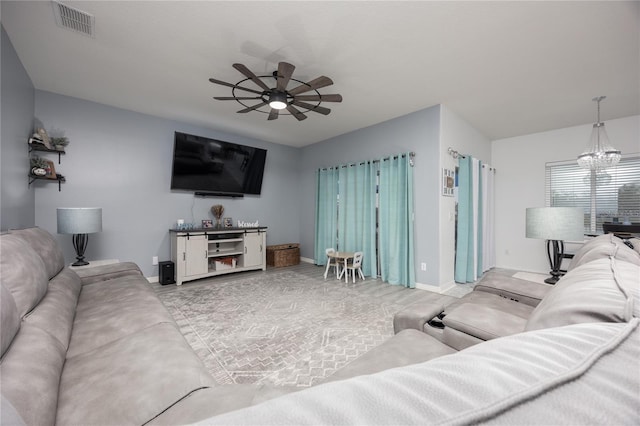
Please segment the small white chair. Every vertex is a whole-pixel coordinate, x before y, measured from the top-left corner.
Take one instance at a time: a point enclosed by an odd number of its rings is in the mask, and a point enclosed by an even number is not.
[[[325,250],[327,257],[327,263],[326,268],[324,274],[324,279],[326,279],[329,271],[330,267],[334,267],[335,268],[336,278],[339,276],[340,264],[339,260],[331,256],[329,256],[336,252],[334,248],[328,248]]]
[[[353,278],[354,284],[356,280],[356,269],[359,275],[362,280],[366,280],[361,269],[361,265],[363,256],[363,252],[355,252],[353,260],[348,262],[346,268],[346,276],[348,280],[349,272],[350,270]]]

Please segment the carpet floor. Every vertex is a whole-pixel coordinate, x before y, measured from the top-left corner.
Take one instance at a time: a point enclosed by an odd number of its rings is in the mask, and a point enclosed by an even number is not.
[[[456,299],[450,296],[390,285],[379,280],[369,279],[346,284],[335,279],[323,279],[323,268],[307,264],[301,264],[293,267],[271,268],[266,271],[238,273],[176,285],[155,287],[160,298],[176,320],[183,335],[220,385],[247,383],[305,387],[314,385],[386,340],[393,335],[392,320],[394,314],[409,304],[427,302],[447,304]]]

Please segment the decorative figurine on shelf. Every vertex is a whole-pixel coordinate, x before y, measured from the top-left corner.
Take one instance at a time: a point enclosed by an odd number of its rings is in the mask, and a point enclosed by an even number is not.
[[[50,139],[47,133],[44,128],[37,128],[34,137],[37,133],[37,135],[47,149],[53,149]]]
[[[223,206],[218,204],[211,207],[211,211],[216,219],[216,227],[219,228],[222,226],[222,219],[224,212],[224,208]]]

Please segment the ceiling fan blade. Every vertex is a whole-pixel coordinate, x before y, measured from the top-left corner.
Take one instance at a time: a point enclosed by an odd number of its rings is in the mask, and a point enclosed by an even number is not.
[[[218,80],[211,78],[208,80],[212,83],[213,83],[233,88],[236,88],[242,90],[260,95],[264,94],[263,93],[263,92],[247,88],[233,84]]]
[[[214,97],[214,99],[219,100],[252,100],[263,99],[260,97]]]
[[[278,75],[277,89],[281,91],[285,90],[290,80],[294,70],[295,70],[295,66],[286,62],[280,62],[278,66],[277,77]]]
[[[278,118],[279,114],[279,110],[272,108],[270,114],[269,112],[268,120],[275,120]]]
[[[342,102],[342,96],[338,94],[323,94],[321,95],[303,95],[295,96],[295,100],[310,101],[334,102]]]
[[[303,93],[320,88],[332,85],[333,81],[329,78],[325,76],[321,76],[311,81],[298,86],[293,89],[288,91],[292,95]]]
[[[237,111],[237,113],[246,113],[257,109],[267,104],[267,102],[262,102],[256,105]]]
[[[307,118],[307,116],[305,115],[297,109],[292,105],[288,105],[286,109],[299,121],[301,121]]]
[[[266,91],[270,90],[270,88],[259,78],[251,71],[245,66],[242,64],[236,63],[232,66],[237,70],[239,71],[243,74],[250,79],[260,87]]]
[[[299,101],[294,99],[293,104],[300,107],[325,115],[328,115],[331,111],[330,109],[320,106],[318,106]]]

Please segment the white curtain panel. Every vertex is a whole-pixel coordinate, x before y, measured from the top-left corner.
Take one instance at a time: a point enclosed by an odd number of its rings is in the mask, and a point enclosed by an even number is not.
[[[483,216],[482,214],[483,224],[482,228],[483,232],[482,244],[483,242],[483,258],[482,273],[494,267],[495,267],[495,254],[494,221],[495,217],[494,202],[494,169],[487,164],[483,164],[482,168],[482,172]]]

